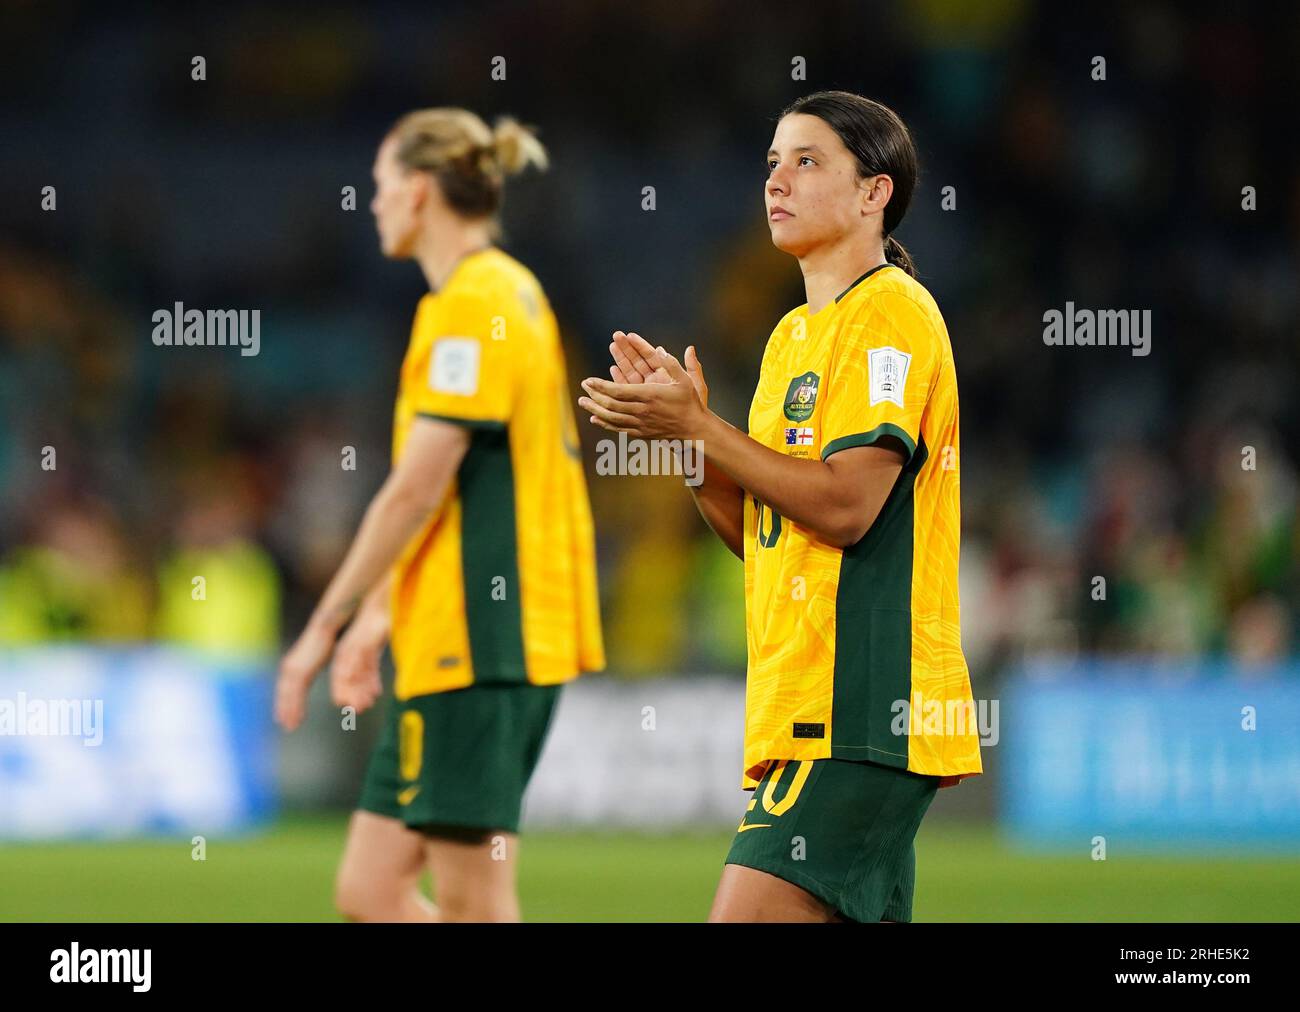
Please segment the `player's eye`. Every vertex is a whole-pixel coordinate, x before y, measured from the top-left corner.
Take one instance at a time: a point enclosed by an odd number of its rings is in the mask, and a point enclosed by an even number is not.
[[[816,164],[810,156],[805,155],[800,157],[800,164],[807,162],[811,164]]]
[[[777,160],[770,157],[767,161],[767,168],[769,173],[773,171],[777,164]]]

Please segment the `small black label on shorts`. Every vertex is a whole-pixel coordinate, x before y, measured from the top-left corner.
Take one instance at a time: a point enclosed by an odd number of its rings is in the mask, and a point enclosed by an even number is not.
[[[824,723],[799,723],[797,722],[793,724],[793,738],[816,739],[820,739],[825,737],[825,727]]]

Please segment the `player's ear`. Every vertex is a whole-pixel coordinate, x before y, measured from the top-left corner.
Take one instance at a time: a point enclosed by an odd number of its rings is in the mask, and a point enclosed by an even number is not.
[[[412,202],[415,211],[421,211],[432,201],[441,200],[441,189],[431,173],[420,171],[415,171],[410,174],[409,184],[411,188]]]
[[[893,188],[893,180],[888,174],[880,173],[861,180],[860,192],[862,196],[862,212],[863,216],[881,212],[892,196]]]

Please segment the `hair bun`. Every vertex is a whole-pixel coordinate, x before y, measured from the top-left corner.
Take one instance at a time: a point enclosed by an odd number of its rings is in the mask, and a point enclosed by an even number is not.
[[[506,174],[515,174],[532,165],[544,170],[548,164],[547,152],[533,131],[508,116],[498,119],[493,130],[493,142],[490,149],[497,167]]]

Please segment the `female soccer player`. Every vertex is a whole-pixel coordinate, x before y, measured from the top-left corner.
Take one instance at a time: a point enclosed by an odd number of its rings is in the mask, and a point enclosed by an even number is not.
[[[379,660],[390,637],[397,675],[383,733],[370,761],[359,809],[352,819],[336,886],[336,903],[354,920],[518,920],[515,842],[523,793],[539,756],[562,682],[604,665],[596,592],[593,528],[556,321],[534,274],[494,245],[504,176],[547,161],[544,149],[531,133],[507,118],[491,129],[465,109],[415,111],[398,121],[379,147],[373,171],[377,190],[371,206],[385,256],[418,261],[431,290],[418,305],[400,380],[394,419],[392,471],[370,504],[352,545],[303,632],[281,662],[275,707],[278,721],[289,731],[302,721],[306,695],[313,678],[334,654],[331,683],[334,704],[364,710],[381,695]],[[426,864],[434,881],[436,908],[418,889]]]
[[[704,482],[692,490],[702,516],[745,565],[749,656],[743,786],[755,790],[727,858],[710,917],[715,921],[910,920],[914,873],[913,837],[938,788],[982,771],[968,672],[960,646],[957,575],[960,520],[957,387],[949,338],[937,307],[893,233],[906,211],[918,171],[914,144],[902,120],[882,104],[845,92],[821,92],[799,100],[782,113],[767,159],[766,208],[773,243],[799,260],[808,301],[783,317],[768,340],[745,435],[708,410],[706,382],[693,346],[679,360],[634,334],[614,333],[612,379],[588,378],[580,403],[596,426],[640,437],[701,440],[705,457]]]

